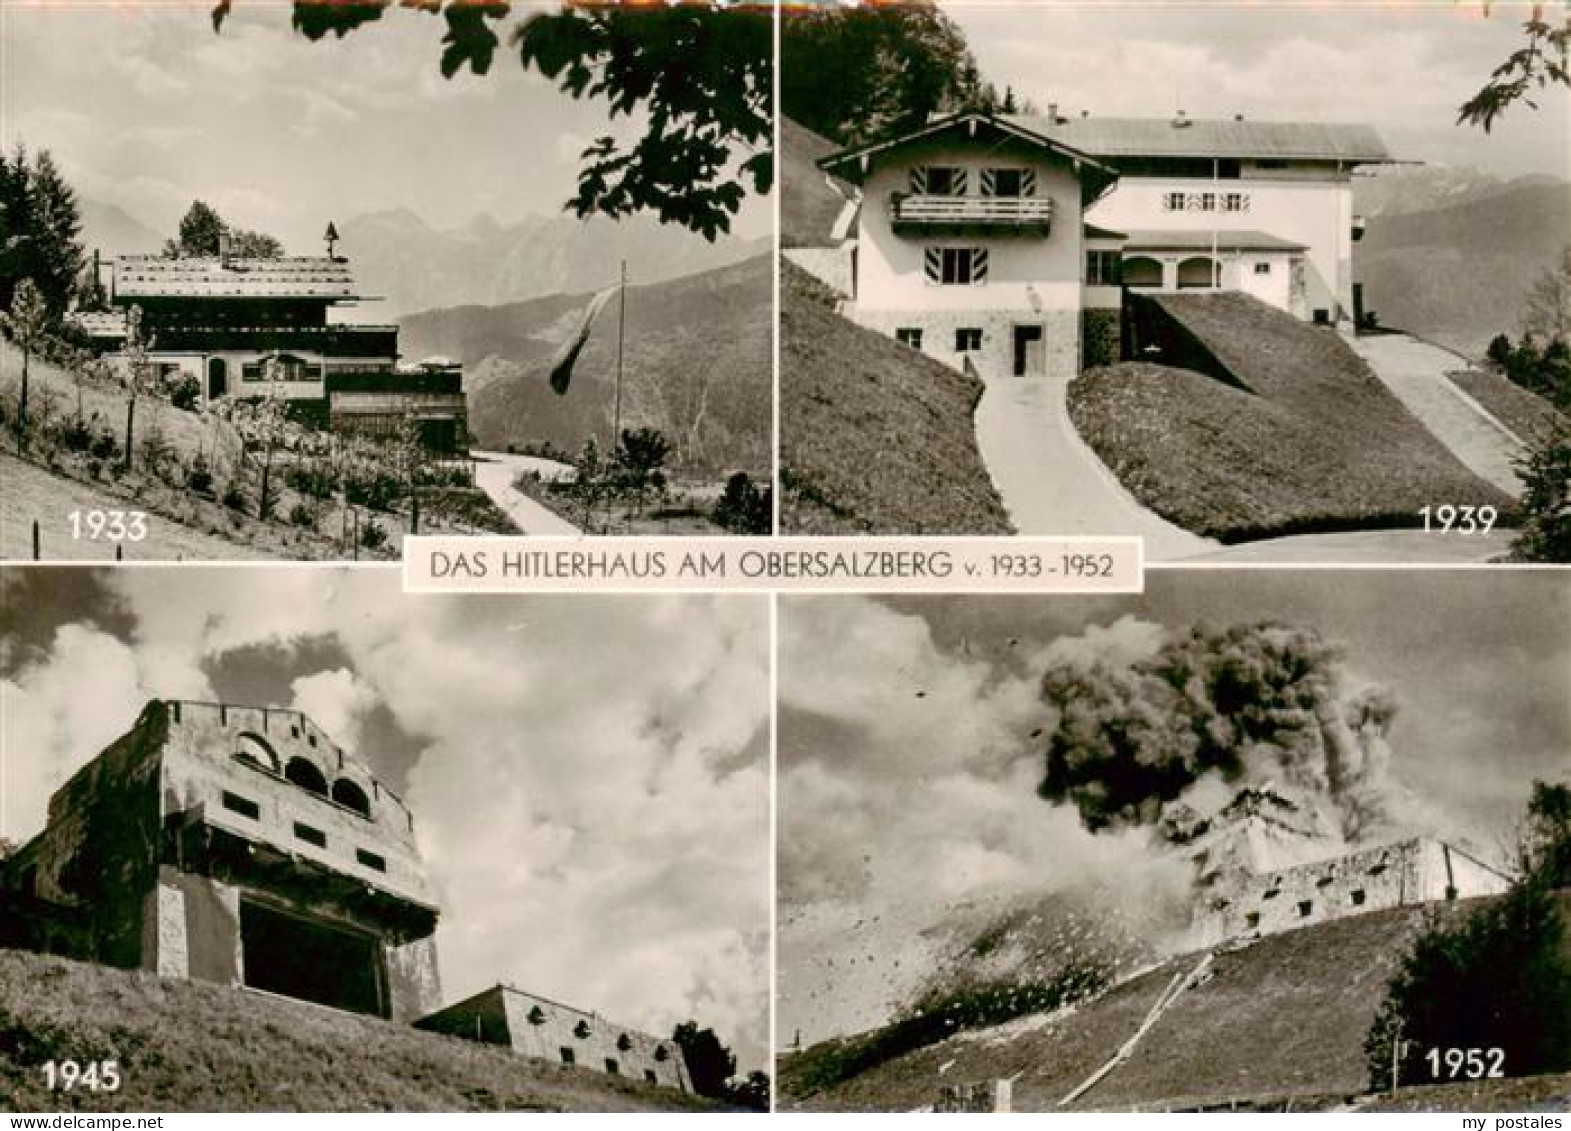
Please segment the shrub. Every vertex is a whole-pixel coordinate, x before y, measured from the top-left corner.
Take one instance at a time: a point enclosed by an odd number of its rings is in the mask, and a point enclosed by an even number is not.
[[[89,448],[90,455],[100,460],[108,460],[116,458],[119,453],[119,445],[113,433],[107,430],[94,437]]]
[[[722,528],[737,534],[767,536],[772,531],[772,489],[768,487],[760,491],[745,472],[737,472],[728,479],[724,493],[715,505],[711,516],[714,522]]]
[[[1489,343],[1485,353],[1488,360],[1502,367],[1506,365],[1510,358],[1512,348],[1510,340],[1505,334],[1497,334]]]
[[[82,420],[78,419],[72,421],[61,430],[60,437],[61,444],[68,450],[80,453],[88,450],[93,443],[94,439],[92,432]]]
[[[168,398],[175,408],[185,411],[195,411],[201,398],[201,385],[194,376],[184,375],[179,379],[172,382],[168,389]]]
[[[1562,428],[1528,451],[1517,463],[1524,485],[1524,492],[1520,502],[1521,518],[1518,535],[1512,544],[1512,555],[1522,561],[1553,563],[1571,563],[1571,431]]]
[[[327,465],[312,461],[292,463],[284,472],[284,478],[287,485],[299,493],[317,499],[326,499],[331,497],[337,485],[331,468]]]
[[[212,496],[214,481],[213,476],[205,460],[200,455],[194,459],[187,477],[187,486],[191,491],[207,496]]]
[[[359,539],[360,545],[364,548],[375,550],[383,546],[389,539],[385,528],[373,520],[368,520],[361,528]]]
[[[315,530],[317,526],[318,516],[315,508],[303,502],[297,502],[291,508],[289,515],[289,520],[293,525],[308,529]]]
[[[248,501],[239,483],[232,480],[226,487],[220,500],[224,506],[238,512],[244,511],[248,505]]]

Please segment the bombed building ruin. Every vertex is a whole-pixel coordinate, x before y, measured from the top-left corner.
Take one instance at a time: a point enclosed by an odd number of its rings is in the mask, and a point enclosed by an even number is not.
[[[147,704],[131,729],[75,774],[50,800],[46,828],[5,863],[0,885],[38,920],[68,925],[70,946],[50,947],[96,962],[263,991],[408,1023],[438,1007],[440,994],[433,934],[438,914],[415,844],[412,815],[402,801],[299,711],[157,699]]]
[[[418,1027],[481,1042],[505,1045],[525,1055],[685,1091],[693,1090],[681,1048],[670,1039],[662,1040],[593,1014],[500,984],[416,1022]]]

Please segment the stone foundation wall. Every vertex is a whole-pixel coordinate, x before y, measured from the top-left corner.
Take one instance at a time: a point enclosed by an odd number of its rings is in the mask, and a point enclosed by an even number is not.
[[[954,368],[962,369],[967,355],[985,381],[1014,375],[1014,326],[1035,324],[1044,327],[1044,378],[1067,381],[1078,375],[1080,359],[1080,318],[1078,310],[965,310],[961,311],[873,310],[852,306],[846,309],[847,317],[858,324],[894,339],[899,328],[917,328],[923,330],[922,353]],[[956,331],[962,328],[976,328],[982,331],[981,349],[965,354],[956,350]]]

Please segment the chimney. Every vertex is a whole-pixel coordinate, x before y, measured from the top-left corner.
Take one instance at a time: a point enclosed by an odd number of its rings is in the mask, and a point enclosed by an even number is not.
[[[1240,113],[1235,113],[1234,118],[1235,122],[1243,122],[1245,118],[1244,114]]]
[[[1187,128],[1191,123],[1184,110],[1180,109],[1176,113],[1176,115],[1172,122],[1173,128]]]
[[[1058,113],[1058,107],[1057,103],[1049,103],[1047,109],[1047,117],[1050,124],[1057,124],[1060,120]]]
[[[232,247],[230,234],[226,228],[221,228],[219,234],[219,258],[221,266],[228,267],[230,260]]]
[[[1089,119],[1089,109],[1082,109],[1081,114],[1082,119]]]

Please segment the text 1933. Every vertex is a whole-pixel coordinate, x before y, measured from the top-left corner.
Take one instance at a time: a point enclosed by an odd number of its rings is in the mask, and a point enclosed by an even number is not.
[[[148,533],[146,512],[113,509],[105,510],[73,510],[68,517],[71,523],[73,539],[78,540],[121,542],[139,542],[144,540]]]

